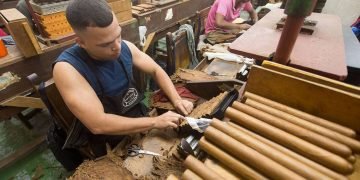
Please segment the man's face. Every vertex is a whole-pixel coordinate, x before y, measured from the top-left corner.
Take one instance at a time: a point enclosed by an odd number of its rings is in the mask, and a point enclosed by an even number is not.
[[[77,43],[88,52],[91,57],[97,60],[114,60],[118,58],[120,54],[121,50],[121,28],[114,14],[113,17],[113,22],[108,26],[103,28],[99,27],[87,27],[84,31],[77,32],[78,37]]]

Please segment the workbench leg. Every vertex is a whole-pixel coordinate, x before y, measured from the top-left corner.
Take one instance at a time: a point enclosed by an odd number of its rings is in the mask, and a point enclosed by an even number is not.
[[[42,110],[40,109],[34,109],[30,111],[30,112],[25,115],[24,116],[22,112],[21,112],[17,114],[18,119],[29,129],[32,129],[33,127],[33,125],[28,121],[38,113]]]

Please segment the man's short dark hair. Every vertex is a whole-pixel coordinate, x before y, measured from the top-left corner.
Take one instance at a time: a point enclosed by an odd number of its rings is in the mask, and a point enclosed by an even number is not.
[[[84,30],[88,27],[106,27],[110,25],[113,21],[113,16],[111,8],[109,6],[105,0],[72,0],[68,6],[66,10],[66,17],[69,23],[74,30]]]

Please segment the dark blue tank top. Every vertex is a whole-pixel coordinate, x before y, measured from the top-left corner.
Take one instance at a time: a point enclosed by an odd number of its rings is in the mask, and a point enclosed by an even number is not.
[[[115,96],[123,90],[127,89],[129,86],[129,82],[125,74],[128,73],[128,77],[132,78],[132,68],[133,64],[132,59],[132,55],[130,50],[126,43],[123,40],[121,43],[121,51],[120,55],[117,59],[113,60],[109,60],[103,61],[95,60],[89,56],[87,52],[77,44],[69,48],[62,53],[60,55],[55,62],[66,62],[72,65],[88,82],[95,91],[97,95],[101,95],[101,87],[98,83],[95,74],[96,72],[100,82],[104,89],[104,95],[111,96]],[[86,62],[86,60],[92,61],[98,71],[94,72]],[[120,63],[121,60],[126,70],[123,69],[123,67]]]

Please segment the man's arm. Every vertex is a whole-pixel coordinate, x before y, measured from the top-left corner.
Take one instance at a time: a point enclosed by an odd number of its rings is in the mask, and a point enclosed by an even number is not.
[[[71,65],[65,62],[59,62],[54,65],[53,76],[56,86],[69,109],[93,134],[97,134],[120,135],[140,132],[155,128],[177,127],[177,123],[181,117],[180,115],[172,112],[169,112],[157,117],[152,118],[148,117],[138,118],[129,118],[112,114],[105,113],[103,105],[92,88],[79,72]]]
[[[164,92],[178,111],[183,114],[187,115],[191,112],[193,108],[193,104],[191,102],[184,100],[181,99],[169,77],[166,73],[160,66],[156,64],[154,60],[152,59],[146,54],[139,50],[136,46],[131,43],[127,41],[125,41],[128,46],[130,49],[132,54],[134,66],[141,70],[142,71],[152,76],[160,87],[160,89],[164,91]]]
[[[258,16],[254,8],[252,8],[247,12],[249,13],[251,18],[254,24],[255,23],[258,21]]]
[[[216,27],[223,29],[230,30],[237,30],[241,31],[242,30],[246,30],[250,28],[251,26],[247,24],[237,24],[230,22],[228,22],[226,21],[224,16],[218,13],[217,13],[215,18]]]

